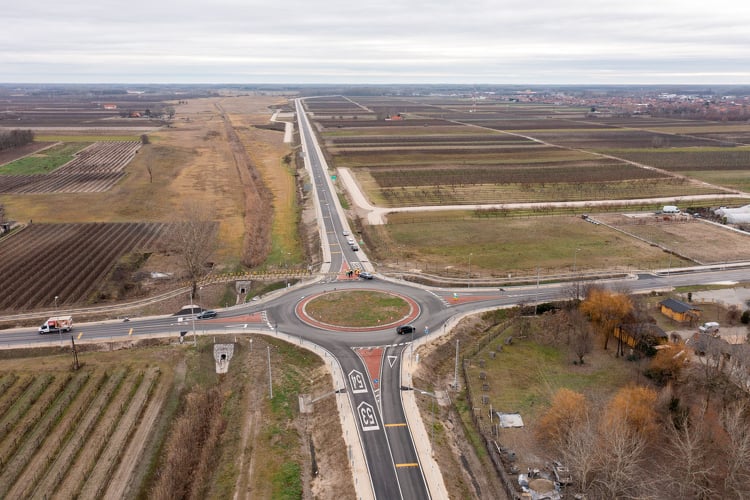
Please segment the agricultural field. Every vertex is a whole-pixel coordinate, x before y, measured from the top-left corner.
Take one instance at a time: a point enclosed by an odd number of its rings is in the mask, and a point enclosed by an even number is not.
[[[706,265],[737,261],[750,261],[750,234],[734,231],[720,225],[685,215],[677,216],[657,216],[653,214],[609,214],[596,214],[595,219],[627,233],[664,247],[680,257],[701,265]]]
[[[214,343],[202,336],[197,347],[164,339],[104,345],[77,343],[79,369],[71,370],[70,346],[22,351],[0,351],[0,498],[276,498],[301,497],[303,489],[321,498],[354,497],[354,487],[338,420],[335,397],[316,401],[313,413],[300,418],[297,399],[300,393],[319,395],[332,391],[332,382],[319,357],[286,343],[260,336],[235,335],[213,339],[234,345],[234,355],[226,375],[215,374]],[[273,359],[273,399],[268,397],[267,351]]]
[[[224,271],[242,269],[246,241],[259,220],[278,222],[269,214],[274,207],[285,212],[278,224],[278,231],[285,240],[275,251],[272,266],[303,261],[295,225],[297,220],[295,177],[283,160],[292,148],[282,142],[283,133],[254,127],[268,124],[272,106],[287,102],[285,98],[261,96],[232,96],[190,100],[172,104],[177,114],[168,127],[158,129],[114,124],[101,128],[73,120],[66,126],[41,127],[35,138],[46,143],[59,142],[77,148],[93,145],[86,152],[106,152],[106,148],[116,148],[118,153],[132,155],[131,161],[108,172],[104,164],[77,161],[46,175],[22,176],[12,175],[0,176],[0,186],[17,177],[33,183],[12,190],[8,185],[1,196],[6,218],[12,221],[42,223],[170,223],[184,216],[186,199],[203,207],[215,217],[219,224],[219,245],[213,258],[215,269]],[[284,182],[283,190],[274,201],[247,206],[246,198],[256,199],[260,179],[274,187]],[[174,263],[162,255],[152,254],[148,266],[160,270],[174,270]],[[238,147],[229,143],[227,123],[231,117],[243,143]],[[51,187],[65,192],[22,192],[56,178],[60,182]],[[231,115],[226,121],[217,107],[222,102]],[[267,255],[267,246],[252,254],[262,261]],[[88,183],[62,187],[64,179]],[[141,144],[141,134],[148,134],[148,144]],[[244,150],[245,156],[233,153]],[[129,124],[143,123],[133,119]],[[90,192],[80,192],[82,186]]]
[[[130,283],[130,273],[135,271],[147,260],[148,256],[162,245],[166,227],[164,223],[90,223],[48,224],[32,223],[25,228],[0,239],[0,274],[3,278],[3,285],[0,289],[0,311],[19,311],[40,308],[51,309],[55,304],[55,297],[59,297],[56,305],[63,307],[95,302],[102,299],[112,298],[101,288],[116,266],[126,269],[126,275],[119,278],[120,284]]]
[[[523,279],[534,281],[538,273],[543,277],[553,275],[569,275],[574,272],[585,274],[605,269],[611,272],[631,272],[635,269],[668,268],[670,256],[659,248],[602,225],[595,225],[576,216],[545,216],[476,218],[469,212],[424,212],[391,214],[388,224],[380,226],[366,226],[364,234],[373,261],[379,262],[384,269],[417,269],[429,274],[476,279],[514,280]],[[691,261],[672,256],[672,266],[689,265]]]
[[[106,192],[125,176],[125,169],[141,147],[140,141],[109,141],[107,142],[96,142],[88,146],[84,143],[72,143],[64,144],[18,160],[5,165],[0,171],[9,175],[0,175],[0,193],[29,194]]]
[[[656,169],[647,162],[637,162],[627,154],[631,151],[668,151],[711,148],[728,149],[723,142],[695,134],[709,130],[721,134],[720,124],[699,122],[692,128],[674,120],[652,120],[601,119],[590,116],[587,108],[464,101],[448,98],[443,102],[437,99],[356,97],[351,99],[374,113],[365,119],[331,115],[314,118],[331,168],[351,168],[372,204],[385,207],[440,205],[559,202],[701,195],[725,192],[722,188]],[[743,126],[735,124],[723,131],[739,135]]]

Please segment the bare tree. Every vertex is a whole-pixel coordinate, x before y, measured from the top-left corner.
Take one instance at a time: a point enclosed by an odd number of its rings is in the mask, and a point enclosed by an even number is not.
[[[714,469],[709,460],[709,449],[708,434],[702,418],[692,420],[686,417],[676,426],[670,424],[666,434],[668,443],[665,451],[667,458],[660,468],[665,491],[670,492],[673,498],[685,498],[700,499],[715,498],[717,493],[710,483],[710,476]]]
[[[584,356],[592,351],[594,335],[593,328],[587,317],[579,309],[574,309],[567,313],[568,326],[569,330],[570,348],[572,352],[577,356],[579,365],[584,363]]]
[[[570,471],[577,487],[585,494],[592,486],[599,461],[597,452],[598,438],[595,424],[588,418],[571,429],[560,446],[563,461]]]
[[[196,291],[198,281],[207,274],[209,261],[218,245],[217,235],[218,229],[218,223],[213,220],[212,212],[195,202],[186,202],[183,207],[182,218],[172,223],[170,228],[168,240],[172,250],[181,256],[185,272],[190,280],[193,296]]]
[[[641,464],[646,450],[647,442],[645,437],[629,428],[623,420],[600,426],[600,438],[598,450],[598,461],[597,476],[594,483],[600,493],[599,498],[633,498],[638,497],[643,475]]]
[[[750,410],[746,401],[741,401],[730,406],[722,412],[721,419],[722,425],[726,433],[730,445],[726,447],[727,457],[727,471],[724,482],[727,492],[732,492],[735,498],[748,498],[750,491]]]

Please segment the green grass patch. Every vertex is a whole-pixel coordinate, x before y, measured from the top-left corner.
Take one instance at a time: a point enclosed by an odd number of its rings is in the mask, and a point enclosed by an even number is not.
[[[361,291],[329,292],[314,299],[307,303],[306,308],[307,314],[319,321],[331,325],[358,327],[368,327],[392,323],[406,316],[410,311],[410,306],[405,300],[399,297],[381,292]]]
[[[302,498],[303,489],[300,477],[301,472],[299,463],[293,462],[284,462],[278,471],[274,474],[272,479],[273,483],[273,499],[286,500],[293,500]]]
[[[623,270],[635,268],[644,269],[666,266],[666,255],[662,250],[601,225],[595,225],[573,216],[514,217],[485,219],[469,218],[471,213],[432,212],[416,214],[390,214],[388,226],[366,226],[366,240],[370,246],[374,246],[374,258],[395,262],[411,261],[409,266],[450,274],[455,272],[466,278],[470,267],[473,277],[535,275],[538,267],[542,275],[560,272],[572,273],[574,264],[579,272],[595,269]]]
[[[66,143],[57,145],[40,152],[17,160],[0,167],[0,175],[23,175],[42,174],[51,172],[73,159],[75,154],[90,144],[89,142],[78,142],[74,143]]]
[[[520,412],[524,419],[535,420],[547,409],[552,396],[559,388],[567,388],[585,394],[592,400],[612,394],[633,379],[633,365],[629,362],[612,358],[603,351],[597,351],[587,356],[585,365],[572,365],[572,356],[558,348],[538,344],[528,340],[514,340],[511,345],[505,345],[504,340],[515,331],[510,328],[470,360],[466,373],[473,395],[488,394],[494,409]],[[482,385],[485,381],[489,385],[490,391],[482,391]],[[479,359],[486,359],[485,368],[480,368]],[[485,372],[486,379],[480,381],[479,372]],[[489,356],[488,351],[496,351],[494,360]],[[595,344],[601,343],[596,339]]]

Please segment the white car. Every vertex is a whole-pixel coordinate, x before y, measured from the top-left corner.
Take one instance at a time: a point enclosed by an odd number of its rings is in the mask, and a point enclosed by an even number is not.
[[[343,230],[342,235],[344,236],[348,236],[350,235],[349,231],[345,230]]]

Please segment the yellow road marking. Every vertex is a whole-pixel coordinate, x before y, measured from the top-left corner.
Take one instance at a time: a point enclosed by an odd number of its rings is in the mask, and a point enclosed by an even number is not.
[[[82,338],[83,334],[83,332],[80,332],[77,338],[80,340]]]
[[[401,464],[396,464],[394,465],[398,468],[405,467],[417,467],[420,465],[417,463],[405,463]]]
[[[406,423],[395,423],[391,424],[385,424],[385,427],[405,427],[406,425]]]

